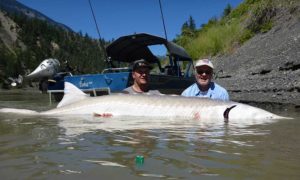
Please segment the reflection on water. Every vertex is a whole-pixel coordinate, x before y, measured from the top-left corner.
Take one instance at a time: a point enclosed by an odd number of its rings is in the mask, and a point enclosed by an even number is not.
[[[297,109],[282,110],[283,107],[269,110],[281,115],[296,117],[292,120],[282,120],[253,125],[247,124],[226,124],[218,122],[208,123],[191,120],[184,120],[176,119],[172,120],[135,118],[102,118],[80,117],[67,118],[25,117],[14,115],[0,115],[0,174],[3,179],[64,179],[68,178],[77,179],[87,178],[92,179],[136,179],[140,178],[161,179],[243,179],[247,178],[258,179],[298,179],[300,175],[300,138],[299,133],[300,115]],[[48,105],[48,96],[31,92],[1,92],[0,97],[1,107],[26,108],[36,110],[45,110],[53,107]],[[145,162],[141,164],[135,164],[135,158],[138,154],[144,156]]]

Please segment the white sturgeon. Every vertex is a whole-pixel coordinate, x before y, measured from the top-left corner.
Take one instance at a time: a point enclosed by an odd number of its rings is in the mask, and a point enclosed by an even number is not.
[[[250,120],[285,119],[288,117],[279,116],[265,110],[248,105],[231,101],[221,101],[204,98],[188,97],[165,95],[151,95],[113,94],[104,96],[92,97],[88,96],[72,84],[67,82],[65,84],[65,94],[63,100],[58,104],[57,108],[47,111],[39,112],[23,109],[14,109],[6,108],[0,109],[0,112],[5,113],[15,113],[27,115],[59,116],[76,116],[80,115],[102,117],[120,117],[125,116],[146,117],[169,118],[173,119],[177,118],[184,119],[194,119],[204,121],[222,121],[229,122],[233,121],[237,122]]]

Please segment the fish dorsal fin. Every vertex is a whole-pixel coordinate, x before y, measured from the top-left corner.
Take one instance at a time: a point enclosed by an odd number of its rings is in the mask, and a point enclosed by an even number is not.
[[[225,124],[226,123],[228,123],[229,118],[229,114],[230,110],[237,106],[238,105],[232,105],[232,106],[227,108],[224,112],[223,115]]]
[[[74,85],[72,83],[66,82],[64,84],[65,88],[64,89],[64,96],[62,100],[61,100],[57,106],[57,108],[65,106],[76,102],[84,99],[88,98],[88,95],[83,92]]]

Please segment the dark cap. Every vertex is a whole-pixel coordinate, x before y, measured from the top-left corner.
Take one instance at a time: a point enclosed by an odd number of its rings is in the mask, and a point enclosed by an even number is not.
[[[148,68],[149,68],[151,71],[152,67],[146,60],[142,59],[134,61],[132,65],[132,69],[133,71],[136,70],[136,69],[141,67]]]

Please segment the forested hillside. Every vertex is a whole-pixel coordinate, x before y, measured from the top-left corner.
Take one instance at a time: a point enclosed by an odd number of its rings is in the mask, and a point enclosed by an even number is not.
[[[0,17],[1,21],[0,26],[0,80],[10,76],[15,77],[19,74],[24,75],[30,71],[34,70],[40,62],[47,58],[55,58],[59,60],[62,65],[67,61],[77,72],[84,73],[100,72],[105,67],[104,58],[104,54],[99,45],[99,41],[81,33],[77,33],[61,26],[56,26],[51,22],[45,20],[41,20],[37,18],[31,18],[21,13],[11,12],[7,12],[1,5]],[[104,39],[103,42],[105,44]]]

